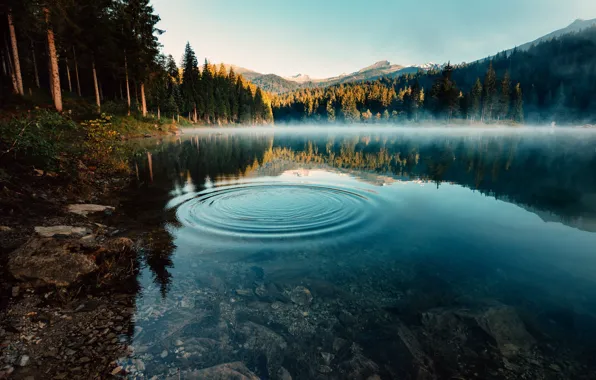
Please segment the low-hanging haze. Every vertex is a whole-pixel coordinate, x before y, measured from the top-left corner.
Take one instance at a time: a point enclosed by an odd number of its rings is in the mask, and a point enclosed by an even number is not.
[[[166,53],[180,60],[187,40],[191,43],[201,61],[206,58],[213,62],[226,62],[261,72],[289,76],[302,73],[317,79],[355,71],[380,60],[388,60],[395,64],[410,65],[432,62],[469,62],[524,43],[566,26],[578,18],[596,18],[596,0],[501,0],[497,1],[459,0],[428,0],[424,1],[384,0],[353,1],[349,0],[302,0],[298,1],[276,0],[229,0],[225,1],[205,0],[153,0],[152,3],[162,20],[158,26],[167,32],[159,38]]]

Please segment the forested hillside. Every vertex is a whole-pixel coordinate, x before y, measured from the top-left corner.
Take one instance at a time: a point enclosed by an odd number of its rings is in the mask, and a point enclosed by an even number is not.
[[[201,71],[195,54],[187,45],[182,76],[173,56],[166,57],[161,54],[158,36],[165,32],[156,28],[159,20],[148,0],[100,0],[91,2],[27,0],[6,0],[0,7],[0,64],[2,68],[0,80],[0,98],[5,105],[21,97],[40,105],[47,101],[58,111],[70,111],[76,99],[86,99],[95,106],[97,114],[107,110],[116,113],[138,113],[143,116],[152,113],[159,118],[165,116],[176,120],[179,115],[186,115],[195,122],[210,123],[258,123],[271,121],[270,105],[266,95],[234,73],[206,62]]]
[[[442,70],[406,75],[394,79],[384,78],[374,81],[338,85],[323,89],[304,89],[275,97],[273,103],[273,110],[276,121],[322,121],[333,122],[337,120],[352,122],[414,121],[461,120],[472,122],[543,123],[596,123],[596,100],[593,96],[593,90],[596,86],[596,26],[581,32],[567,35],[537,45],[525,51],[516,50],[470,64],[454,66],[448,65]]]

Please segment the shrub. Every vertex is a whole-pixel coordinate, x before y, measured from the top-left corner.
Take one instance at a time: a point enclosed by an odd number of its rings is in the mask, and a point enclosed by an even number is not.
[[[0,123],[0,137],[3,147],[1,157],[8,156],[21,160],[43,170],[59,170],[59,155],[69,147],[68,141],[74,138],[77,134],[77,125],[70,118],[48,110],[36,110],[20,117],[16,116],[9,120]]]

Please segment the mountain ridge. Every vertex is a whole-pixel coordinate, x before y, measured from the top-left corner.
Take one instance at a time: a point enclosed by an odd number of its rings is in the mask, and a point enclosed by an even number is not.
[[[273,73],[265,74],[234,65],[225,65],[228,70],[231,66],[238,74],[242,74],[245,78],[269,92],[280,93],[292,91],[302,88],[317,87],[325,87],[339,84],[370,80],[375,80],[381,77],[395,78],[407,74],[414,74],[420,71],[439,70],[446,65],[430,62],[417,65],[408,65],[392,64],[387,60],[382,60],[348,74],[342,74],[332,77],[316,79],[301,73],[288,77],[284,77]],[[578,18],[566,27],[552,32],[534,40],[505,51],[509,54],[515,49],[527,50],[536,44],[550,40],[568,34],[577,32],[590,27],[596,26],[596,19],[585,20]],[[482,58],[477,61],[482,61],[488,58]]]

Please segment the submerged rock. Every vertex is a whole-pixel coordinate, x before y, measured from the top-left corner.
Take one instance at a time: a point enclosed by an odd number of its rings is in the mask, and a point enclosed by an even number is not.
[[[227,363],[199,370],[186,372],[179,375],[169,377],[168,380],[172,379],[173,380],[181,378],[188,379],[222,380],[259,380],[259,377],[252,372],[241,362],[234,362],[230,363]]]
[[[303,286],[296,286],[298,287],[294,288],[290,294],[290,298],[293,303],[303,306],[309,305],[312,302],[313,298],[312,294],[311,294],[310,290]]]
[[[46,237],[52,237],[56,235],[62,235],[71,236],[76,235],[81,236],[88,235],[90,232],[88,228],[82,227],[77,227],[60,225],[58,226],[43,227],[41,226],[35,227],[35,232],[41,236]]]
[[[79,246],[71,241],[58,240],[50,238],[42,238],[34,237],[9,255],[8,267],[11,274],[16,278],[23,281],[36,280],[46,284],[61,286],[68,286],[81,277],[98,269],[97,265],[91,257],[76,252]]]
[[[90,212],[91,213],[110,211],[114,211],[115,209],[114,207],[102,205],[92,204],[73,204],[68,206],[68,211],[72,213],[78,214],[83,216],[87,216]]]

